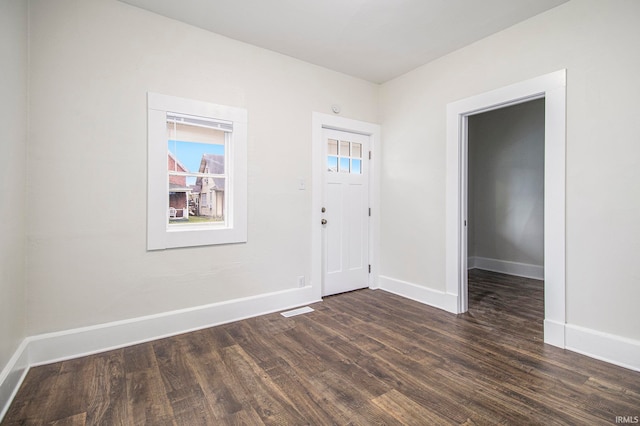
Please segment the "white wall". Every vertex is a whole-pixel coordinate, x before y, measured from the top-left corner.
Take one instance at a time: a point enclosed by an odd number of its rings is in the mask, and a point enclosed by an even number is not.
[[[640,339],[640,318],[637,314],[640,297],[640,263],[637,259],[640,248],[640,191],[635,190],[640,179],[640,122],[637,118],[640,87],[637,71],[640,67],[640,2],[633,0],[574,0],[457,51],[381,86],[380,99],[383,139],[381,261],[381,274],[437,291],[445,291],[445,191],[446,107],[447,103],[565,68],[567,72],[567,236],[567,320],[569,324],[633,339]]]
[[[468,118],[468,155],[469,159],[468,198],[468,256],[514,262],[542,267],[544,262],[544,98],[472,116]]]
[[[311,181],[311,111],[330,113],[331,104],[341,104],[343,116],[373,122],[377,121],[378,86],[268,51],[231,40],[113,0],[34,0],[30,2],[31,29],[29,182],[27,211],[29,272],[28,289],[28,335],[92,325],[298,287],[297,276],[304,275],[309,281],[311,264],[310,220],[311,190],[298,191],[298,177]],[[146,252],[146,91],[242,107],[249,111],[248,205],[248,244]]]
[[[0,258],[0,372],[4,368],[25,335],[25,251],[24,236],[25,222],[24,218],[27,121],[27,2],[20,0],[0,0],[0,66],[2,78],[0,78],[0,126],[2,130],[0,162]]]

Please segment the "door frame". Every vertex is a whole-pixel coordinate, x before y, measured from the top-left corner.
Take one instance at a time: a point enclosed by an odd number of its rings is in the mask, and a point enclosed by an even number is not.
[[[545,100],[544,238],[544,291],[545,297],[544,342],[561,348],[565,347],[566,301],[566,235],[565,231],[566,157],[566,69],[555,72],[447,104],[447,156],[446,189],[446,291],[457,299],[457,314],[468,311],[467,264],[467,199],[468,147],[467,122],[469,116],[541,98]]]
[[[366,135],[370,137],[370,150],[373,156],[369,162],[369,204],[371,208],[371,216],[369,222],[369,246],[368,251],[371,270],[368,279],[369,288],[378,288],[378,264],[377,252],[379,233],[379,174],[380,160],[375,153],[379,151],[381,132],[380,125],[376,124],[318,112],[312,112],[312,176],[311,189],[312,193],[311,232],[311,285],[315,296],[320,300],[323,290],[322,257],[322,241],[321,212],[323,197],[323,170],[326,160],[323,156],[323,129],[330,129]]]

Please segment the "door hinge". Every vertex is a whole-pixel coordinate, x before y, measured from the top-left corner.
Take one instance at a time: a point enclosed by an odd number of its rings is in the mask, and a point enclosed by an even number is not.
[[[368,268],[368,272],[371,273],[371,266],[369,263]]]
[[[371,214],[371,208],[368,208],[368,215],[370,218]]]
[[[373,159],[372,158],[372,153],[373,152],[369,151],[368,156],[369,160]]]

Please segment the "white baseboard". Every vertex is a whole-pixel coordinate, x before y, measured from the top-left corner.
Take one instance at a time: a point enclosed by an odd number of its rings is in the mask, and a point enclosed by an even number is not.
[[[26,340],[23,340],[16,351],[0,374],[0,422],[1,422],[27,373],[29,368],[27,345]]]
[[[544,267],[542,266],[502,260],[473,256],[472,256],[468,258],[468,269],[474,269],[474,268],[518,276],[542,280],[544,279]]]
[[[174,335],[318,302],[317,292],[309,287],[288,290],[138,318],[59,332],[32,336],[25,339],[0,374],[0,420],[1,422],[21,383],[30,367],[70,359],[145,342]],[[545,321],[545,342],[613,364],[640,372],[640,341],[629,339],[576,326]],[[379,288],[404,297],[453,313],[457,312],[457,296],[389,277],[379,276]]]
[[[33,366],[42,365],[120,348],[257,316],[290,309],[320,301],[315,290],[311,286],[303,287],[180,310],[115,322],[28,337],[24,340],[0,376],[0,422],[4,416],[28,369]]]
[[[422,286],[408,282],[384,276],[379,276],[379,289],[381,289],[418,302],[444,310],[451,313],[457,313],[458,308],[457,305],[458,301],[457,296],[448,293],[435,290]]]
[[[616,365],[636,371],[640,371],[640,341],[626,338],[581,327],[572,325],[566,325],[566,349],[597,359]]]
[[[566,348],[565,335],[565,324],[550,320],[544,319],[544,343],[546,343],[563,349]]]
[[[29,337],[29,359],[32,366],[65,360],[163,338],[200,329],[301,306],[320,301],[311,286],[303,287],[206,305],[110,323]]]
[[[562,348],[616,365],[636,371],[640,371],[640,341],[634,340],[581,327],[548,320],[544,321],[544,342]],[[430,289],[411,283],[383,276],[379,276],[379,288],[404,297],[457,314],[457,296],[450,294]]]

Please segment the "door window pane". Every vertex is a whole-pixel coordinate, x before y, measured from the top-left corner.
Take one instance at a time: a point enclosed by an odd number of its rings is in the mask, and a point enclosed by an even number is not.
[[[362,144],[358,143],[352,143],[351,146],[351,157],[354,158],[362,158]]]
[[[336,140],[329,139],[328,144],[328,154],[333,156],[337,156],[338,154],[338,141]]]
[[[350,171],[350,162],[349,158],[342,158],[341,156],[340,160],[339,171],[342,173],[349,173]]]
[[[333,172],[337,172],[338,170],[338,157],[334,156],[328,156],[328,171]]]
[[[349,146],[350,148],[350,143],[346,141],[340,141],[340,156],[345,157],[351,156],[350,155],[350,151]]]
[[[362,174],[361,165],[361,160],[357,159],[352,159],[352,163],[351,172],[353,174]]]

